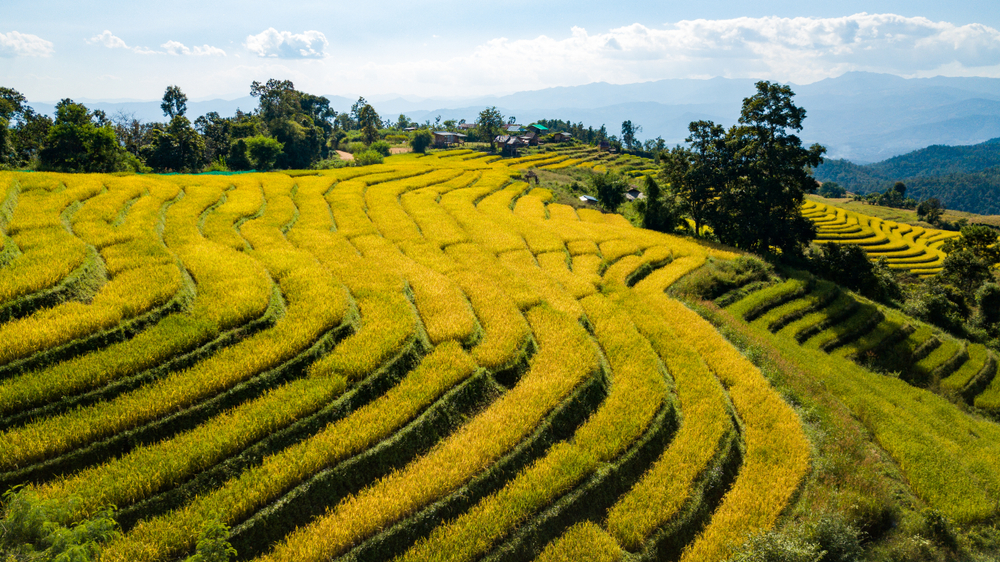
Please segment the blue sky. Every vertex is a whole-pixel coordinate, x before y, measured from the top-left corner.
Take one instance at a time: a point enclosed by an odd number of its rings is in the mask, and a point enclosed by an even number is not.
[[[251,80],[292,79],[298,88],[312,93],[377,98],[383,95],[459,97],[601,82],[626,83],[669,78],[747,77],[771,79],[803,84],[857,69],[908,76],[1000,76],[1000,5],[995,0],[941,1],[831,2],[645,2],[544,0],[492,2],[439,0],[432,2],[243,1],[239,2],[118,0],[95,2],[43,0],[4,0],[0,26],[0,85],[18,89],[31,100],[80,99],[158,99],[167,85],[177,84],[193,99],[247,96]]]

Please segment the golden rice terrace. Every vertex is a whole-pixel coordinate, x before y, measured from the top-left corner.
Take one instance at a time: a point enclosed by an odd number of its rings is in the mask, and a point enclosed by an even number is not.
[[[525,560],[622,559],[708,561],[723,559],[751,533],[773,526],[791,505],[810,472],[811,449],[799,417],[752,364],[699,315],[664,293],[675,281],[707,262],[736,256],[683,238],[634,228],[619,216],[550,203],[551,193],[519,181],[519,166],[547,155],[504,161],[468,151],[390,157],[386,164],[305,175],[155,176],[0,173],[0,481],[4,490],[21,484],[39,503],[64,506],[63,525],[86,519],[103,506],[116,505],[123,534],[103,546],[101,561],[172,561],[192,554],[205,527],[222,522],[241,560]],[[977,464],[976,502],[967,518],[986,519],[996,514],[996,474]],[[966,490],[954,482],[924,499],[942,505]],[[990,428],[978,433],[995,444]]]

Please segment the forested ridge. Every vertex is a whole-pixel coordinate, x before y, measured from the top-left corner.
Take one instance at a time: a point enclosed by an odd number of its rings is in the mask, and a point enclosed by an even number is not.
[[[897,181],[905,181],[911,197],[918,199],[937,198],[949,208],[983,214],[1000,214],[1000,137],[980,144],[968,146],[932,146],[877,163],[861,165],[845,160],[827,160],[815,170],[815,177],[822,182],[835,182],[856,193],[864,194],[883,191]]]

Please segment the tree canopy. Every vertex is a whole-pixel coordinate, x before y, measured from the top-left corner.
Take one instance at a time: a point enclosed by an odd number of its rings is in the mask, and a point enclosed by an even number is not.
[[[794,94],[789,87],[760,80],[753,96],[744,99],[738,124],[727,130],[709,121],[692,122],[689,128],[691,149],[677,147],[661,159],[663,175],[683,200],[698,229],[703,221],[710,226],[720,241],[751,252],[797,254],[814,236],[814,226],[798,212],[806,194],[817,186],[810,170],[822,162],[823,147],[816,144],[806,149],[794,133],[800,131],[806,112],[791,101]]]
[[[165,116],[171,119],[179,116],[183,117],[186,112],[187,97],[177,85],[167,86],[162,99],[161,108]]]
[[[494,106],[483,110],[479,114],[476,123],[481,138],[488,138],[492,148],[496,150],[495,139],[499,134],[504,122],[503,117],[497,108]]]
[[[86,107],[69,99],[63,99],[56,106],[56,119],[48,131],[44,147],[39,152],[40,168],[47,170],[66,172],[111,172],[132,169],[131,163],[118,143],[112,126],[107,122],[103,122],[102,116],[88,111]]]

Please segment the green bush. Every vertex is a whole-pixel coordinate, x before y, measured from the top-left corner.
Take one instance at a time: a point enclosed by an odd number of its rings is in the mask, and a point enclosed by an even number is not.
[[[414,131],[412,138],[410,141],[411,146],[414,152],[421,153],[425,153],[427,148],[433,143],[433,136],[429,130],[425,129]]]
[[[227,172],[231,171],[227,164],[226,158],[220,155],[217,159],[204,168],[203,172]]]
[[[206,523],[199,537],[196,547],[196,553],[185,562],[227,562],[236,556],[237,552],[228,541],[230,529],[216,518]]]
[[[845,197],[846,193],[845,189],[835,182],[824,182],[818,190],[819,195],[826,198],[838,198]]]
[[[347,166],[348,162],[341,159],[334,152],[330,157],[316,162],[313,166],[313,169],[321,170],[328,169],[339,169]]]
[[[389,143],[383,140],[378,141],[374,142],[368,147],[369,150],[377,152],[385,156],[389,156],[391,153]]]
[[[260,135],[246,139],[247,155],[254,169],[261,171],[267,171],[272,169],[275,163],[283,152],[284,145],[273,138]]]
[[[354,155],[358,155],[358,154],[367,150],[367,146],[362,142],[358,141],[351,141],[345,145],[340,149]]]
[[[882,303],[891,304],[901,302],[903,298],[902,287],[884,259],[874,262],[870,261],[862,247],[855,244],[839,244],[830,242],[823,245],[819,251],[812,252],[809,257],[810,267],[814,272],[827,279],[856,291],[864,296]]]
[[[811,544],[796,538],[787,536],[775,531],[768,531],[752,537],[730,558],[730,562],[818,562],[822,559],[823,553],[816,544]]]
[[[368,150],[358,153],[356,153],[353,161],[355,166],[364,166],[383,163],[384,156],[380,153],[372,150]]]
[[[229,157],[227,160],[227,164],[231,170],[238,171],[250,170],[253,166],[248,157],[247,138],[233,140],[230,146]]]
[[[590,177],[591,190],[595,195],[602,207],[610,212],[614,212],[626,201],[626,192],[629,188],[628,181],[621,175],[614,171],[610,171],[603,174],[595,174]]]
[[[90,519],[79,522],[71,527],[67,527],[58,522],[66,520],[70,505],[61,505],[42,502],[28,491],[9,490],[4,495],[6,505],[0,529],[0,555],[4,560],[70,562],[87,562],[99,559],[100,545],[120,536],[120,531],[114,519],[115,507],[100,508]]]
[[[807,539],[823,551],[821,562],[856,562],[863,559],[862,536],[861,532],[849,524],[842,515],[835,514],[833,515],[826,515],[808,527],[805,534]]]

